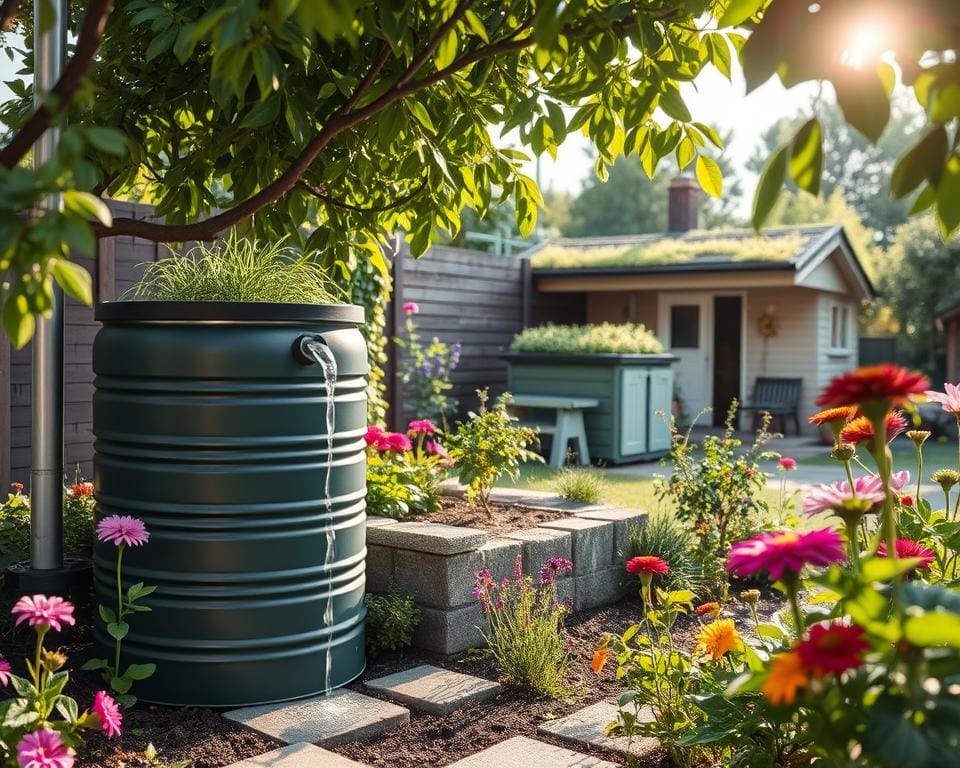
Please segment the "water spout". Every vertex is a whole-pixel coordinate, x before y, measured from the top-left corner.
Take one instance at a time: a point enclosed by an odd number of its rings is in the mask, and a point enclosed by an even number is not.
[[[324,557],[325,572],[328,580],[328,590],[324,613],[324,625],[330,630],[334,623],[333,596],[333,582],[330,569],[335,559],[336,538],[333,517],[333,508],[330,489],[333,459],[333,446],[335,430],[335,400],[337,377],[337,362],[333,351],[321,338],[305,335],[298,338],[294,345],[294,357],[302,364],[318,364],[323,373],[325,388],[326,416],[326,454],[324,488],[324,501],[327,515],[326,538],[326,549]],[[325,692],[331,691],[332,663],[332,637],[327,644],[325,663]]]

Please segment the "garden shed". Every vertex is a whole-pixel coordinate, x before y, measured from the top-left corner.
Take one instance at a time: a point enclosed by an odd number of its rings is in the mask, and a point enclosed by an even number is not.
[[[858,366],[857,318],[860,305],[874,296],[874,289],[842,225],[796,226],[770,229],[758,234],[751,230],[697,230],[697,182],[682,177],[671,182],[668,233],[658,234],[560,239],[538,245],[529,252],[533,288],[541,298],[582,296],[585,322],[639,322],[652,329],[675,358],[676,392],[688,417],[712,406],[715,423],[721,423],[732,398],[748,402],[758,377],[803,379],[799,413],[812,413],[816,394],[834,375]]]

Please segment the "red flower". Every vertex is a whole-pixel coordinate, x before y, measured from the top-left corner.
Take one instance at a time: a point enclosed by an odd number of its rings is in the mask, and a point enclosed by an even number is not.
[[[923,394],[931,385],[924,374],[889,363],[863,367],[834,378],[827,386],[815,402],[822,407],[835,407],[876,403],[885,403],[889,406],[907,403],[913,395]]]
[[[840,431],[840,441],[854,445],[870,440],[874,437],[874,429],[871,421],[863,415],[846,424]],[[888,412],[885,418],[885,429],[887,442],[891,441],[907,429],[907,422],[899,412]]]
[[[797,461],[793,458],[784,456],[779,459],[778,464],[778,468],[786,471],[795,470],[797,467]]]
[[[909,495],[902,495],[900,498],[900,502],[902,506],[907,507],[913,507],[913,497]]]
[[[819,624],[812,627],[807,639],[797,644],[794,649],[803,661],[804,667],[818,677],[824,677],[830,674],[839,675],[846,670],[859,668],[863,663],[863,653],[871,647],[864,635],[864,629],[857,625],[845,625],[836,621],[827,625]]]
[[[72,485],[71,489],[71,493],[74,497],[85,496],[89,496],[93,495],[94,491],[93,483],[87,482]]]
[[[702,604],[695,609],[695,614],[698,616],[702,616],[708,614],[715,615],[719,615],[721,608],[718,602],[707,602]]]
[[[818,425],[825,424],[829,424],[837,422],[844,423],[854,418],[858,412],[856,406],[839,406],[841,407],[830,408],[819,412],[813,415],[808,418],[808,423]]]
[[[24,484],[19,482],[11,482],[11,487],[15,493],[21,493],[24,489]]]
[[[375,445],[380,437],[385,434],[383,429],[375,425],[370,425],[367,429],[364,438],[366,445]]]
[[[934,552],[921,543],[908,539],[896,539],[896,557],[899,559],[912,559],[917,558],[921,561],[917,564],[916,568],[921,569],[927,569],[936,559]],[[886,542],[881,542],[877,550],[878,556],[886,557],[888,552]]]
[[[635,556],[626,563],[626,568],[627,572],[635,575],[644,574],[667,574],[670,570],[668,563],[660,557],[649,555]]]

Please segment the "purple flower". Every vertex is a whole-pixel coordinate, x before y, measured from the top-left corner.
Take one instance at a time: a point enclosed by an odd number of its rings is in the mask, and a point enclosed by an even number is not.
[[[572,571],[573,567],[573,563],[565,558],[553,557],[545,564],[541,566],[539,573],[540,585],[546,585],[552,583],[565,572]]]
[[[108,542],[117,545],[140,546],[148,541],[149,535],[143,521],[138,518],[127,516],[112,515],[101,520],[96,531],[98,539],[102,542]]]

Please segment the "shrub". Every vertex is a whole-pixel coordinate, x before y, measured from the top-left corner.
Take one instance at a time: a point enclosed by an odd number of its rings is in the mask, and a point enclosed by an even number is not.
[[[174,255],[146,265],[141,279],[122,298],[168,301],[237,301],[316,304],[335,303],[343,299],[343,292],[335,286],[326,272],[315,260],[283,242],[265,243],[233,234],[212,244],[200,243],[183,255]]]
[[[586,325],[561,325],[549,324],[528,328],[515,336],[510,345],[511,351],[536,353],[573,354],[611,353],[626,354],[654,354],[663,352],[662,345],[653,333],[642,324],[624,323],[602,323]]]
[[[440,436],[430,420],[414,420],[409,425],[408,434],[386,432],[375,426],[370,426],[366,433],[367,453],[367,509],[370,514],[398,519],[417,514],[428,514],[440,509],[442,496],[440,483],[452,463],[440,441]]]
[[[602,473],[593,469],[578,467],[563,467],[557,472],[556,481],[558,495],[562,498],[570,501],[584,503],[599,503],[605,489],[605,479]]]
[[[402,594],[395,585],[391,584],[387,595],[382,596],[368,593],[365,597],[366,615],[366,646],[370,656],[377,656],[384,652],[397,650],[412,643],[414,632],[420,620],[420,612],[416,607],[412,597]]]
[[[543,461],[542,457],[527,448],[537,440],[537,430],[520,426],[517,419],[507,412],[506,404],[509,400],[509,394],[502,395],[491,408],[487,409],[488,393],[485,389],[476,391],[481,405],[477,412],[470,412],[468,421],[459,423],[453,441],[451,455],[459,469],[459,479],[467,488],[467,497],[470,502],[478,501],[489,512],[489,496],[497,480],[504,475],[517,480],[521,463],[525,461]]]
[[[78,475],[76,482],[64,488],[63,507],[64,553],[78,555],[89,555],[93,545],[94,511],[93,484],[81,480]],[[14,483],[4,502],[0,504],[0,560],[10,563],[25,559],[30,555],[30,498],[19,483]]]
[[[570,608],[558,600],[556,582],[563,573],[572,570],[572,562],[554,557],[540,568],[539,585],[534,585],[532,577],[522,575],[522,561],[518,555],[512,579],[496,582],[489,570],[478,571],[473,593],[487,617],[489,630],[485,635],[488,645],[486,652],[498,664],[509,685],[555,697],[566,695],[564,681],[569,664],[569,651],[563,630],[563,622]]]
[[[645,523],[631,526],[629,533],[629,551],[626,559],[643,555],[650,555],[659,557],[671,565],[669,573],[655,576],[654,580],[657,586],[667,590],[689,589],[695,592],[700,588],[702,579],[697,559],[694,554],[694,536],[669,513],[661,512],[648,516]]]
[[[438,419],[446,430],[447,424],[447,415],[457,409],[458,401],[449,394],[453,386],[451,379],[452,373],[458,366],[461,352],[460,342],[449,345],[435,337],[425,345],[417,331],[414,317],[420,310],[415,302],[408,302],[402,307],[407,317],[405,325],[406,338],[397,338],[394,342],[408,353],[401,360],[401,379],[406,388],[404,403],[418,419]]]

